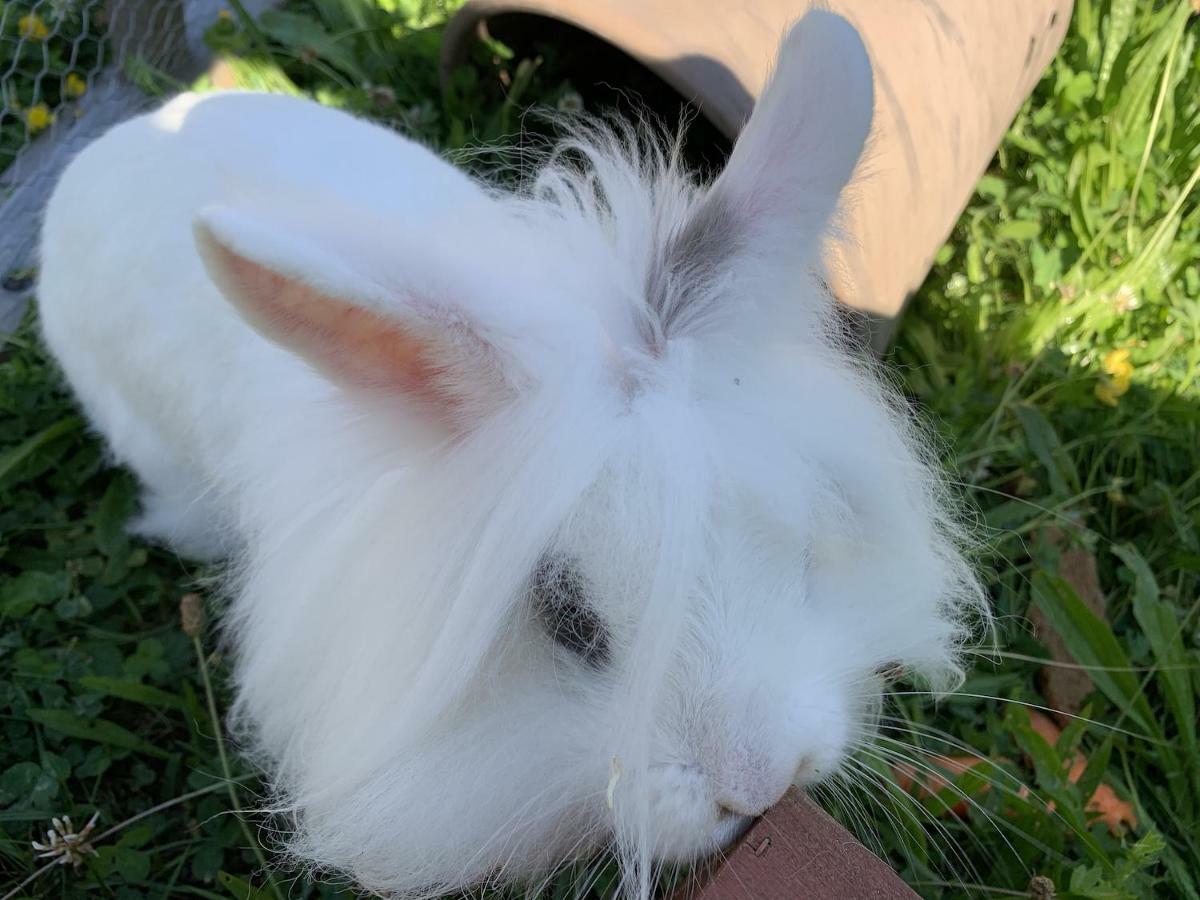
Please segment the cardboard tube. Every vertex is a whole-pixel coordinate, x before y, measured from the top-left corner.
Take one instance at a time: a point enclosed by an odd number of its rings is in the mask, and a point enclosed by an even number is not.
[[[834,294],[843,302],[868,314],[873,345],[883,348],[905,303],[923,280],[939,247],[946,239],[1012,119],[1060,45],[1070,18],[1072,0],[828,0],[820,5],[846,17],[859,29],[872,57],[876,85],[875,114],[870,149],[843,200],[849,238],[828,248],[827,261]],[[443,73],[461,61],[480,24],[490,17],[519,12],[555,20],[590,32],[635,58],[693,103],[725,134],[733,137],[746,120],[765,81],[783,33],[807,8],[806,0],[743,0],[737,3],[702,3],[684,0],[469,0],[447,27],[443,49]]]

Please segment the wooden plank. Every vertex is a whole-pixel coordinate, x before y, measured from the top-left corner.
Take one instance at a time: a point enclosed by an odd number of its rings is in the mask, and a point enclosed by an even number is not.
[[[776,806],[754,823],[745,836],[727,852],[725,861],[707,876],[681,887],[672,900],[920,900],[917,894],[884,862],[878,858],[798,789],[792,788]]]

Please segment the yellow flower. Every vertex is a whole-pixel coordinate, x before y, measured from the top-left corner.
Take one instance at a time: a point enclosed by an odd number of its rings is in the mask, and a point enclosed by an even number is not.
[[[1111,381],[1105,381],[1096,385],[1094,393],[1097,398],[1103,403],[1114,408],[1118,405],[1119,398],[1125,394],[1129,388],[1129,382],[1118,383]]]
[[[1121,379],[1128,380],[1135,369],[1130,361],[1130,351],[1126,349],[1116,349],[1107,353],[1104,358],[1102,364],[1104,371],[1115,379]]]
[[[64,88],[65,92],[70,96],[75,97],[79,97],[86,93],[88,86],[86,80],[74,73],[69,73],[65,79]]]
[[[1102,403],[1115,407],[1120,399],[1130,388],[1134,367],[1130,360],[1130,353],[1128,349],[1116,349],[1107,353],[1103,359],[1102,367],[1107,376],[1095,387],[1095,395]]]
[[[54,117],[47,106],[42,102],[31,107],[26,111],[25,116],[26,125],[31,132],[35,133],[45,129],[54,122]]]
[[[18,27],[20,36],[33,41],[44,41],[49,35],[49,29],[43,20],[35,14],[31,13],[18,19]]]

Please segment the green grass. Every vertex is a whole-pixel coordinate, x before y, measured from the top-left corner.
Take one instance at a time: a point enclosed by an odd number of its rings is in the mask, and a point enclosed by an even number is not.
[[[1200,220],[1200,64],[1191,4],[1078,0],[1063,50],[1016,122],[907,316],[890,359],[906,391],[942,433],[951,466],[980,515],[981,563],[998,619],[997,650],[981,656],[962,691],[939,704],[902,692],[892,703],[915,753],[976,754],[991,761],[934,798],[914,799],[892,787],[830,799],[833,806],[926,897],[1027,896],[1033,874],[1052,879],[1061,898],[1200,898],[1200,763],[1195,703],[1200,687]],[[210,637],[199,646],[179,628],[178,604],[207,574],[122,534],[136,499],[129,474],[109,470],[36,341],[32,321],[0,350],[0,884],[16,883],[36,868],[29,844],[65,812],[78,824],[100,809],[96,834],[164,803],[179,801],[104,838],[82,868],[56,867],[26,890],[29,897],[201,897],[336,896],[340,889],[284,871],[268,886],[232,807],[250,804],[257,782],[246,777],[231,796],[215,740],[219,727],[206,691],[210,674],[221,708],[223,664]],[[604,89],[577,83],[554,45],[514,54],[502,45],[482,46],[443,100],[434,77],[444,7],[406,0],[301,0],[259,23],[222,20],[211,33],[247,84],[311,93],[326,102],[376,116],[443,148],[463,148],[518,132],[527,103],[604,103]],[[1031,730],[1028,710],[1046,703],[1040,678],[1045,652],[1024,618],[1035,608],[1056,626],[1097,689],[1054,747]],[[1058,570],[1058,557],[1072,545],[1094,558],[1109,604],[1103,620],[1090,613]],[[1120,837],[1090,820],[1084,801],[1101,782],[1132,803],[1140,824]],[[1063,764],[1079,749],[1089,761],[1078,785],[1063,778]],[[973,804],[964,820],[943,813],[968,793]],[[145,69],[146,86],[163,87],[161,75]]]

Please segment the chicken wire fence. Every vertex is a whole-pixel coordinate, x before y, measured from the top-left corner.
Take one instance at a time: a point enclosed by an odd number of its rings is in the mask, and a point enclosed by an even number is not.
[[[149,86],[189,80],[202,70],[209,56],[202,36],[226,6],[225,0],[0,0],[0,332],[13,327],[31,286],[40,214],[60,171],[76,152],[112,125],[158,102]],[[270,5],[270,0],[252,0],[244,5],[254,15]]]

